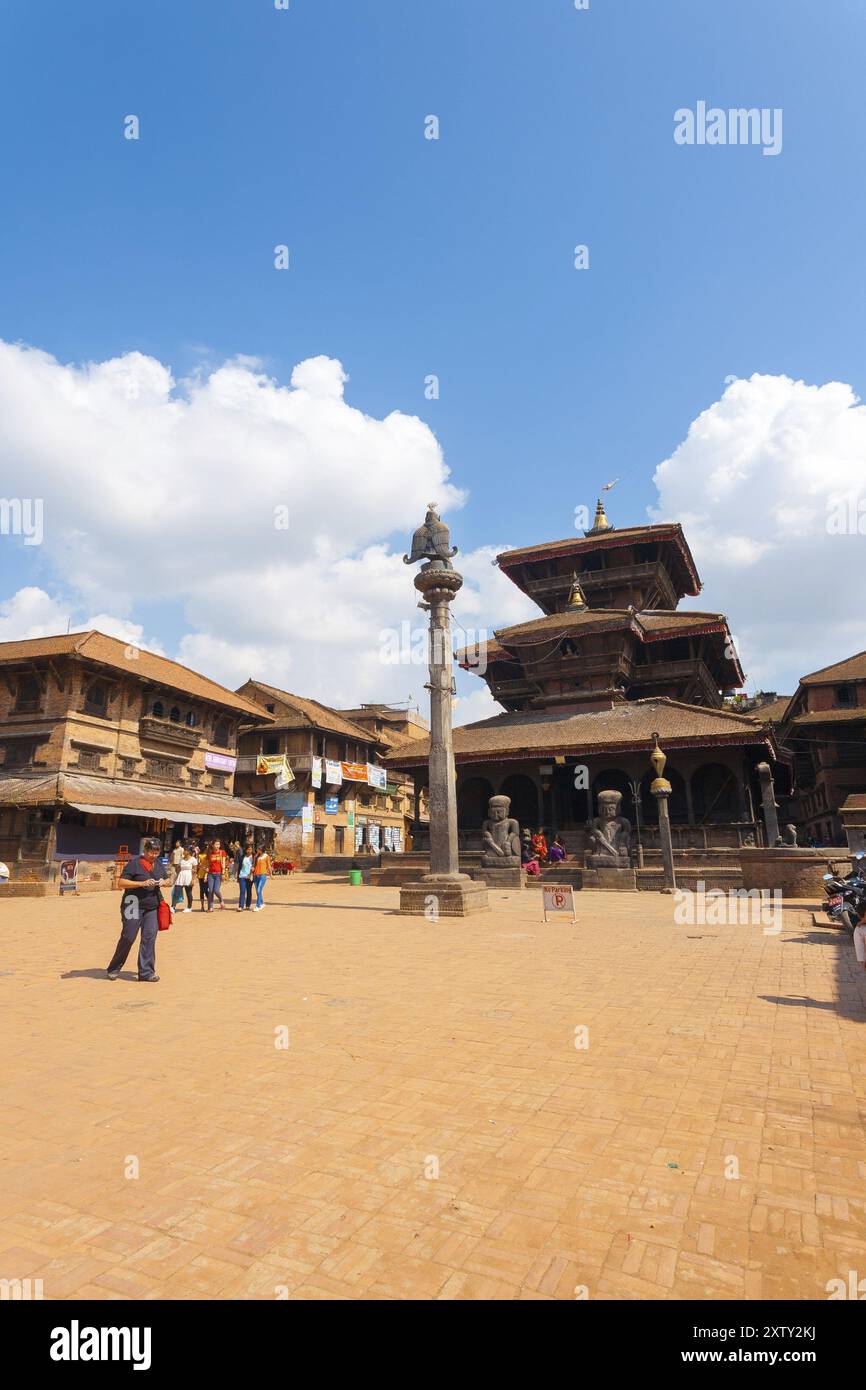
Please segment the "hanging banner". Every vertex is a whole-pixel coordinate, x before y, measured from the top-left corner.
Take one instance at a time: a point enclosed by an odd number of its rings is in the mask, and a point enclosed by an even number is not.
[[[366,770],[366,779],[369,786],[385,791],[387,784],[387,774],[385,769],[367,763]]]
[[[327,815],[334,815],[338,814],[339,808],[339,798],[335,796],[330,797],[326,797],[324,805],[325,813]]]
[[[335,760],[327,759],[325,765],[325,780],[328,785],[342,785],[343,779],[342,767],[340,762]]]
[[[237,760],[234,756],[225,754],[210,752],[205,752],[205,767],[211,769],[232,773],[236,771]]]
[[[306,803],[302,808],[301,814],[302,824],[302,835],[307,835],[312,833],[313,827],[313,807]]]
[[[341,765],[342,776],[344,781],[367,783],[367,765],[362,763],[356,763],[342,762]]]
[[[319,789],[322,785],[323,763],[322,757],[314,756],[312,760],[312,779],[311,784],[314,789]]]
[[[257,755],[256,766],[256,775],[263,776],[275,774],[278,778],[283,779],[285,785],[294,781],[294,776],[285,754],[272,756],[262,755]]]

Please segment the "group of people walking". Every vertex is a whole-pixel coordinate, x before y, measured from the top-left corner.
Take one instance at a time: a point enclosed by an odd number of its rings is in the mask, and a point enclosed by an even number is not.
[[[200,846],[194,842],[177,842],[171,857],[173,880],[171,904],[173,910],[191,912],[193,904],[193,883],[198,881],[200,910],[212,912],[216,901],[222,911],[225,907],[222,890],[225,879],[237,880],[239,891],[237,910],[263,911],[265,886],[273,871],[269,852],[263,847],[258,849],[249,841],[243,846],[237,841],[230,844],[227,852],[219,838]],[[253,889],[255,889],[256,902],[253,906]],[[185,895],[187,906],[182,907]]]
[[[162,895],[161,885],[171,879],[171,910],[192,912],[194,883],[198,881],[200,910],[213,912],[215,900],[221,910],[225,908],[222,890],[225,878],[235,877],[239,890],[237,910],[263,911],[265,886],[273,871],[270,856],[266,848],[257,848],[250,840],[244,845],[234,841],[226,852],[218,838],[204,844],[176,842],[168,865],[158,839],[143,840],[140,854],[129,859],[124,865],[117,885],[121,890],[121,932],[114,954],[106,972],[109,979],[117,980],[139,932],[138,980],[148,982],[158,982],[155,966],[155,950],[158,931],[170,921],[169,908]],[[257,902],[253,906],[253,888]]]

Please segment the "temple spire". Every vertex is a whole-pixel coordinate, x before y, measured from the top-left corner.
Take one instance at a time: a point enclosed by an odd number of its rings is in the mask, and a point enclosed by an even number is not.
[[[598,498],[593,527],[584,535],[593,535],[613,529],[608,520],[602,500]]]

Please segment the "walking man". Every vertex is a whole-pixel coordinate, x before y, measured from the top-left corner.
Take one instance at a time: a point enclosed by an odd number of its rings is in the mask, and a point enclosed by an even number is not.
[[[158,982],[159,978],[155,969],[155,947],[158,930],[158,906],[163,897],[158,884],[163,872],[154,866],[160,850],[160,841],[147,838],[139,856],[131,858],[124,867],[118,884],[122,891],[121,906],[121,933],[112,959],[107,970],[108,979],[117,979],[140,930],[141,934],[138,957],[138,980],[148,982]]]

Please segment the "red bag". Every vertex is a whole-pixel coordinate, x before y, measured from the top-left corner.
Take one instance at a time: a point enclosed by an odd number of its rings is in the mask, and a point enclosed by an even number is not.
[[[172,914],[170,906],[165,900],[161,900],[158,905],[157,911],[158,921],[158,931],[165,931],[170,928],[172,920]]]

